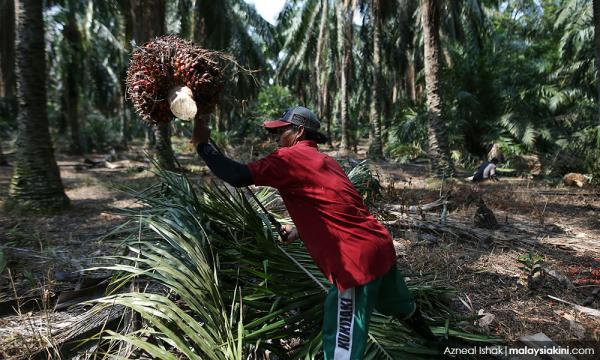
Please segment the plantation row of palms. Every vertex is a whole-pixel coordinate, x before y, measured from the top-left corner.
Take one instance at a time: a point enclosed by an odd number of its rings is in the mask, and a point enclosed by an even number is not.
[[[259,16],[254,8],[242,0],[212,1],[109,1],[101,2],[70,0],[45,2],[2,0],[1,87],[0,130],[4,136],[16,133],[19,152],[11,196],[25,203],[65,204],[52,156],[52,142],[75,154],[97,150],[127,147],[129,141],[145,133],[146,143],[156,147],[162,167],[174,169],[169,126],[146,129],[137,122],[125,97],[124,76],[131,47],[166,33],[175,33],[204,47],[231,53],[242,68],[258,71],[234,73],[228,80],[213,119],[215,128],[230,138],[250,136],[256,127],[255,119],[279,113],[283,102],[303,104],[316,110],[332,142],[344,152],[352,150],[362,138],[368,139],[370,157],[409,160],[421,154],[429,156],[435,175],[452,175],[455,161],[462,165],[484,155],[491,143],[496,143],[510,156],[537,152],[542,158],[565,158],[557,172],[574,171],[589,173],[597,172],[598,124],[597,38],[594,29],[599,17],[593,15],[597,1],[573,0],[531,2],[461,1],[321,0],[287,1],[274,26]],[[36,172],[49,175],[34,180]]]

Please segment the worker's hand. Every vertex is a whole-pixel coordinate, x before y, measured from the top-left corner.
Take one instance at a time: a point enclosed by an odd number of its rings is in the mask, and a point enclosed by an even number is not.
[[[285,245],[287,245],[293,242],[299,238],[299,235],[297,230],[295,226],[291,225],[282,225],[281,231],[288,236],[287,237],[284,241],[282,238],[281,242]]]
[[[209,115],[207,114],[197,114],[194,120],[194,128],[192,133],[192,137],[190,141],[195,149],[199,143],[208,143],[210,136],[210,129],[207,124]]]

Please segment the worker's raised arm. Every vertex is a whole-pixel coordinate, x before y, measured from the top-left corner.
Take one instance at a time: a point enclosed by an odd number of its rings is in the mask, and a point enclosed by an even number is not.
[[[207,115],[197,115],[195,119],[191,142],[200,156],[205,162],[211,171],[220,179],[235,187],[241,187],[251,185],[253,182],[249,168],[245,165],[230,159],[217,150],[214,146],[209,143],[210,134],[210,130],[206,124]]]

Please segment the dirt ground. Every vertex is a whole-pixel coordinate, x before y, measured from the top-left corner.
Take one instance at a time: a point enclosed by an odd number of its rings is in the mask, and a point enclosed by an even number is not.
[[[446,182],[428,179],[426,166],[422,164],[398,164],[383,162],[374,165],[386,187],[382,207],[427,204],[444,195],[448,200],[448,220],[471,227],[477,206],[475,199],[482,197],[497,219],[500,226],[489,234],[505,240],[477,244],[445,233],[398,227],[390,221],[390,229],[395,239],[402,268],[407,274],[432,273],[440,282],[457,289],[452,305],[464,315],[483,314],[488,322],[467,324],[475,329],[513,341],[524,335],[542,332],[557,342],[572,341],[582,344],[600,343],[600,317],[589,315],[549,296],[594,309],[600,309],[600,295],[592,293],[600,287],[600,188],[566,188],[550,181],[522,178],[506,178],[499,182],[477,186],[461,180]],[[0,358],[27,357],[36,347],[52,343],[52,335],[64,326],[68,313],[50,311],[52,294],[73,288],[78,272],[98,262],[97,257],[114,252],[114,242],[104,240],[113,228],[123,223],[124,218],[116,213],[119,208],[136,208],[135,200],[124,189],[142,190],[156,181],[140,149],[114,156],[110,161],[121,168],[85,167],[82,157],[59,156],[58,161],[64,185],[72,206],[64,212],[48,215],[0,213],[0,238],[8,260],[7,268],[0,276]],[[209,172],[187,147],[183,139],[175,143],[180,161],[192,179],[199,182]],[[526,274],[517,259],[529,252],[542,258],[538,262],[545,270],[563,276],[563,282],[550,275],[532,279],[529,287]],[[0,203],[6,198],[12,169],[0,166]],[[433,222],[440,216],[438,209],[426,215]],[[104,160],[109,154],[94,154],[90,160]],[[8,154],[9,163],[14,157]]]
[[[477,244],[459,239],[442,232],[423,231],[419,229],[399,230],[391,226],[399,250],[400,262],[408,273],[434,273],[441,282],[456,288],[457,295],[453,302],[463,314],[490,314],[491,322],[478,330],[513,341],[524,335],[542,332],[555,341],[600,345],[600,317],[588,315],[575,310],[573,306],[551,299],[549,295],[572,303],[600,309],[600,191],[596,188],[566,188],[558,181],[548,181],[525,178],[505,178],[500,181],[476,186],[466,181],[443,182],[427,180],[422,166],[383,164],[379,167],[383,178],[394,187],[385,198],[388,203],[410,205],[431,203],[444,193],[450,202],[448,220],[474,229],[473,220],[477,207],[474,199],[481,197],[494,214],[498,222],[498,228],[487,233],[504,240]],[[517,259],[529,253],[540,257],[539,266],[563,279],[551,276],[534,277],[528,287],[527,273]],[[437,221],[440,215],[433,215],[432,221]],[[433,232],[435,241],[431,241]]]

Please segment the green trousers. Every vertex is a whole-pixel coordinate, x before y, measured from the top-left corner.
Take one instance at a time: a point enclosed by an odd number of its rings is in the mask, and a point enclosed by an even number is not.
[[[366,284],[340,292],[334,284],[330,289],[326,298],[324,308],[323,339],[324,354],[326,360],[339,360],[362,359],[368,336],[368,328],[371,315],[374,309],[385,315],[397,317],[403,319],[410,317],[416,309],[416,305],[402,277],[395,265],[385,275]]]

